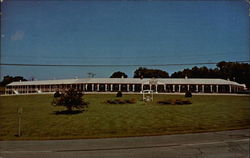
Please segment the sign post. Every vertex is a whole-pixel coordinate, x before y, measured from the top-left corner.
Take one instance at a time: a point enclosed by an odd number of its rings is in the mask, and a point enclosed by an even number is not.
[[[18,127],[19,125],[18,130],[18,135],[20,138],[21,134],[21,117],[23,110],[22,108],[18,108],[17,110],[18,116]]]

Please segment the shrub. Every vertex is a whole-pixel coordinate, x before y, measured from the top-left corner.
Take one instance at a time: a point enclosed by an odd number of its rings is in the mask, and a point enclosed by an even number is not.
[[[132,99],[128,99],[124,101],[129,104],[133,104],[136,103],[136,99],[134,98],[130,98]]]
[[[58,98],[62,96],[61,95],[59,91],[56,91],[54,94],[54,98]]]
[[[183,101],[179,100],[176,100],[175,103],[177,105],[183,105]]]
[[[185,94],[185,97],[192,97],[192,93],[189,91],[188,90]]]
[[[173,99],[171,100],[158,101],[157,103],[159,104],[166,105],[181,105],[188,104],[192,104],[192,102],[188,100],[176,99]]]
[[[193,103],[189,100],[183,100],[183,102],[182,100],[183,104],[191,104]]]
[[[122,92],[120,91],[118,91],[116,95],[116,97],[122,97]]]
[[[110,104],[114,104],[114,101],[112,100],[107,100],[107,103]]]
[[[106,103],[111,104],[132,104],[136,103],[136,101],[133,97],[132,99],[125,99],[127,100],[119,99],[111,100],[107,100]]]
[[[121,99],[115,99],[115,102],[118,104],[125,104],[127,102]]]
[[[161,104],[172,104],[172,101],[171,100],[167,100],[165,101],[159,101],[156,103]]]

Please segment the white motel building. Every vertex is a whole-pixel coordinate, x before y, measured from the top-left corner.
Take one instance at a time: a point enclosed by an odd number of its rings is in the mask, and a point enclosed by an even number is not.
[[[245,84],[240,84],[236,82],[222,79],[209,79],[189,78],[154,78],[153,79],[147,78],[142,79],[138,78],[95,78],[71,79],[51,80],[29,81],[12,82],[6,86],[5,94],[17,94],[40,93],[44,93],[60,91],[64,91],[68,89],[73,88],[85,92],[115,92],[119,91],[126,92],[133,92],[138,93],[144,90],[151,90],[155,92],[164,93],[182,93],[188,91],[195,93],[236,93],[246,88]]]

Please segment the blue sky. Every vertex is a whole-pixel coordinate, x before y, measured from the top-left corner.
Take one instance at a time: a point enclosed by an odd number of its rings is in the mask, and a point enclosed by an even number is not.
[[[166,64],[207,62],[232,61],[236,61],[249,60],[249,4],[245,1],[142,1],[48,1],[13,1],[9,0],[2,3],[1,30],[1,63],[38,64],[80,64],[95,65],[100,64],[104,65],[135,64]],[[38,79],[71,78],[77,76],[81,78],[88,76],[87,72],[95,73],[97,77],[109,77],[114,71],[122,71],[132,77],[134,70],[138,67],[29,67],[1,66],[1,77],[8,75],[20,75],[29,78],[34,77]],[[171,73],[193,66],[169,66],[167,67],[148,67],[151,68],[158,68]]]

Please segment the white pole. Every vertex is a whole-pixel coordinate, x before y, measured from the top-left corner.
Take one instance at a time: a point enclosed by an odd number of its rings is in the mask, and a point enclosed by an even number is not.
[[[121,91],[121,84],[119,84],[119,91]]]
[[[21,134],[21,120],[22,108],[18,108],[17,113],[18,111],[18,127],[19,125],[18,130],[18,135],[20,138]]]
[[[21,115],[19,115],[19,126],[18,135],[20,138],[21,134]]]

